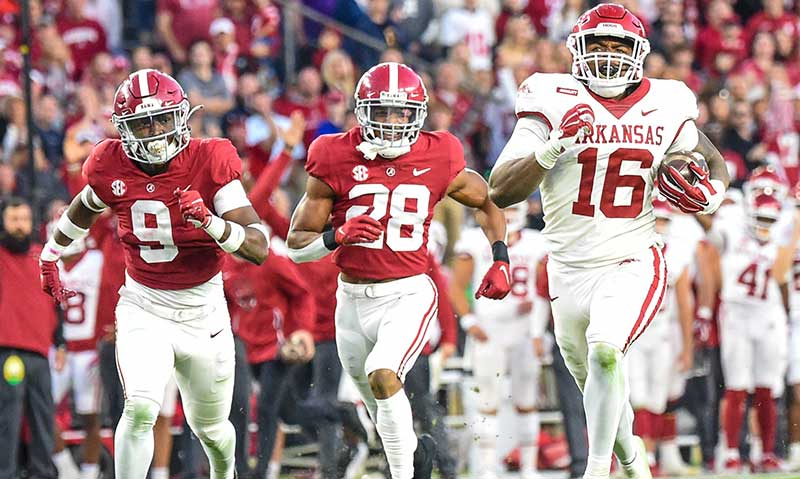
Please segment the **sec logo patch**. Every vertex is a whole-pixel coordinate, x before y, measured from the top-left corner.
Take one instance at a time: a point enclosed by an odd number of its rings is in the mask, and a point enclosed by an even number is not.
[[[357,181],[365,181],[368,177],[368,168],[363,165],[358,165],[353,168],[352,172],[353,178]]]

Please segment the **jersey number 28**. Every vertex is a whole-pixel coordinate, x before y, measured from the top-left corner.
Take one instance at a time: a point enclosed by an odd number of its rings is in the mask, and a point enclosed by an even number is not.
[[[381,249],[385,240],[386,246],[395,251],[417,251],[423,244],[424,223],[428,215],[430,199],[430,192],[426,186],[415,184],[399,184],[392,190],[382,184],[358,184],[349,191],[348,198],[352,199],[367,195],[373,195],[372,206],[352,205],[346,212],[346,220],[366,213],[371,209],[368,215],[379,222],[389,213],[389,218],[385,233],[375,241],[364,243],[359,243],[358,246],[373,249]],[[416,203],[412,211],[406,211],[409,202]]]

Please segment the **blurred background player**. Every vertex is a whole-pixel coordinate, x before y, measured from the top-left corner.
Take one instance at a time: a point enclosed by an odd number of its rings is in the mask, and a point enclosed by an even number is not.
[[[479,453],[479,466],[473,477],[484,479],[497,478],[499,465],[496,444],[500,434],[513,434],[520,447],[520,478],[531,479],[536,476],[538,456],[539,419],[536,404],[541,359],[544,353],[541,335],[547,322],[535,334],[531,327],[533,301],[536,290],[535,269],[547,250],[540,232],[526,228],[528,207],[527,200],[502,210],[506,218],[508,235],[507,239],[511,268],[511,295],[499,302],[478,299],[471,306],[465,292],[479,287],[481,279],[479,272],[483,271],[492,263],[492,254],[479,228],[465,229],[455,247],[456,258],[451,286],[451,297],[462,327],[470,337],[472,368],[478,392],[478,417],[474,418],[472,426]],[[516,411],[516,433],[503,433],[498,428],[497,413],[500,402],[506,399],[501,396],[502,378],[508,374],[511,378],[511,400]]]

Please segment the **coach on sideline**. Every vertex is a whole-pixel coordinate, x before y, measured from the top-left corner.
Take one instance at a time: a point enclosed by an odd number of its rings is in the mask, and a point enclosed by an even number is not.
[[[0,479],[14,479],[20,477],[17,467],[17,460],[21,426],[24,412],[31,432],[27,467],[30,476],[39,479],[57,479],[57,472],[51,457],[54,447],[54,407],[51,390],[51,381],[48,353],[59,328],[53,300],[43,292],[40,286],[38,258],[41,246],[32,245],[33,229],[31,206],[22,199],[12,197],[0,205],[2,224],[0,228],[0,363],[4,375],[0,379],[0,473]],[[61,337],[56,355],[56,368],[63,367],[65,354]]]

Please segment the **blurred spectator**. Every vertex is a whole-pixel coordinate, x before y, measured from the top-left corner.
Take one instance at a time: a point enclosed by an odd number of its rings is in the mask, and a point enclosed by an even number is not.
[[[439,43],[446,47],[451,47],[463,41],[468,45],[471,59],[470,66],[473,70],[485,70],[491,68],[492,50],[496,40],[493,17],[487,11],[478,7],[478,0],[464,0],[463,8],[455,8],[447,10],[442,16],[440,23],[440,30]]]
[[[179,64],[184,64],[189,61],[188,52],[191,45],[197,41],[209,39],[208,35],[210,26],[215,16],[218,6],[217,0],[157,0],[156,28],[161,40],[164,44],[173,60]]]
[[[246,119],[247,145],[252,147],[258,145],[264,152],[270,152],[269,159],[276,156],[284,149],[284,142],[277,133],[278,129],[286,129],[291,125],[288,117],[273,112],[273,100],[266,92],[258,91],[253,97],[251,105],[255,113]],[[305,156],[305,148],[303,144],[299,144],[294,148],[292,156],[299,159]],[[307,124],[305,133],[308,133]]]
[[[214,58],[210,45],[204,41],[198,41],[192,45],[190,52],[189,65],[178,74],[177,80],[184,89],[192,105],[204,105],[203,109],[198,112],[195,116],[202,118],[203,128],[219,129],[221,124],[221,116],[233,107],[233,96],[228,89],[222,76],[214,68]]]
[[[390,48],[383,51],[380,58],[380,63],[388,62],[405,63],[403,53],[399,50],[394,48]],[[426,86],[430,87],[430,82],[425,82]]]
[[[546,20],[548,38],[553,41],[558,42],[563,42],[571,32],[579,16],[588,8],[585,0],[561,0],[556,2],[551,6],[551,10]]]
[[[81,170],[84,162],[91,152],[95,144],[105,138],[117,136],[116,130],[110,121],[110,116],[104,113],[99,103],[98,93],[89,86],[81,86],[77,93],[77,100],[80,107],[80,118],[66,129],[63,151],[65,181],[71,196],[77,194],[85,185],[85,180],[81,174]]]
[[[670,60],[665,77],[682,81],[692,90],[697,94],[703,88],[703,80],[694,72],[692,68],[694,57],[694,53],[692,48],[687,44],[674,47],[669,56]]]
[[[245,53],[249,52],[252,41],[252,26],[254,19],[254,10],[251,4],[248,0],[222,0],[221,10],[222,14],[220,18],[227,18],[234,27],[234,33],[235,41],[241,52]],[[212,24],[212,31],[214,21]]]
[[[281,52],[281,34],[280,25],[281,19],[280,10],[269,0],[255,0],[258,7],[258,12],[252,20],[251,30],[252,32],[252,40],[246,51],[254,58],[258,61],[261,67],[274,71],[277,68],[275,64]]]
[[[294,110],[301,110],[306,120],[306,134],[304,141],[306,148],[310,143],[320,123],[326,118],[325,104],[322,97],[322,80],[318,71],[313,67],[305,67],[299,72],[296,85],[289,87],[281,97],[275,100],[273,107],[275,112],[287,118]]]
[[[102,110],[110,112],[113,107],[114,95],[118,85],[121,83],[120,78],[121,75],[123,80],[128,76],[130,65],[124,58],[115,60],[109,53],[104,52],[94,57],[88,67],[84,72],[81,85],[89,87],[95,91],[99,106]]]
[[[58,169],[62,163],[62,147],[64,140],[64,118],[56,97],[52,95],[48,94],[39,98],[35,110],[35,123],[38,135],[42,141],[42,146],[45,156],[52,167]]]
[[[748,20],[745,29],[745,38],[747,42],[752,42],[758,33],[763,32],[773,32],[783,31],[790,35],[793,44],[797,44],[798,34],[798,17],[794,13],[785,11],[783,0],[762,0],[763,11],[755,14]]]
[[[10,164],[0,163],[0,198],[7,197],[20,194],[17,188],[17,176],[14,169]]]
[[[439,65],[436,75],[435,86],[432,97],[438,102],[444,103],[451,110],[453,117],[453,122],[457,124],[463,119],[471,105],[471,99],[461,89],[463,77],[457,66],[452,63],[445,62]]]
[[[434,17],[435,10],[433,0],[391,0],[390,9],[390,15],[392,19],[398,39],[398,43],[414,53],[419,54],[421,47],[420,41]]]
[[[317,50],[314,53],[312,63],[316,68],[321,69],[322,62],[329,52],[340,49],[342,45],[342,36],[338,31],[332,28],[324,28],[320,34],[317,46]]]
[[[70,50],[74,67],[73,78],[80,78],[83,71],[97,54],[107,51],[108,47],[105,31],[102,25],[95,20],[87,17],[85,11],[86,0],[64,0],[64,8],[57,20],[57,26],[59,33]]]
[[[737,20],[733,12],[731,5],[725,0],[713,0],[708,5],[706,12],[706,25],[699,31],[695,41],[695,53],[700,66],[705,69],[712,69],[715,57],[721,50],[730,50],[736,48],[740,48],[744,51],[745,40],[741,38],[741,44],[737,45],[732,45],[730,36],[726,37],[723,32],[727,24],[738,25]]]
[[[389,0],[365,0],[365,11],[361,9],[355,0],[341,0],[336,6],[336,19],[391,47],[397,47],[398,43],[389,14]],[[381,52],[365,46],[348,38],[344,38],[343,47],[350,55],[361,70],[365,70],[376,64]]]
[[[30,437],[27,447],[27,468],[32,477],[57,478],[57,473],[51,457],[54,446],[54,419],[55,409],[52,398],[50,369],[48,361],[48,352],[54,343],[59,346],[55,353],[55,369],[60,370],[64,367],[65,353],[63,337],[58,337],[57,320],[53,300],[42,291],[39,282],[39,246],[34,246],[32,208],[21,198],[9,198],[2,207],[2,225],[0,231],[0,289],[5,293],[0,296],[0,358],[5,378],[0,383],[0,442],[6,446],[0,448],[0,478],[22,477],[17,468],[22,422],[26,421]]]
[[[72,81],[76,75],[73,59],[73,53],[55,26],[49,25],[38,28],[36,32],[36,41],[41,49],[34,63],[34,68],[43,76],[46,89],[57,97],[62,104],[72,92]]]
[[[339,133],[345,131],[345,125],[349,108],[349,104],[348,100],[342,93],[337,90],[332,90],[324,96],[328,117],[319,124],[315,137],[325,134],[330,134]]]
[[[122,42],[123,22],[121,4],[118,0],[86,0],[83,11],[86,17],[97,21],[102,25],[105,33],[109,49],[113,51],[122,47]]]
[[[231,94],[235,93],[238,74],[238,61],[241,50],[236,40],[236,29],[232,21],[225,17],[221,17],[215,19],[211,24],[209,32],[212,41],[216,70],[222,77],[228,90]]]
[[[336,91],[341,92],[347,100],[352,99],[354,94],[357,80],[353,64],[349,56],[342,50],[334,50],[327,53],[322,62],[320,70],[322,78],[329,92]]]
[[[152,49],[146,45],[139,45],[132,50],[131,55],[131,70],[136,71],[147,68],[153,68],[153,63],[154,61]]]
[[[530,19],[524,15],[509,19],[506,28],[506,34],[497,49],[496,67],[506,67],[512,69],[522,65],[530,69],[534,67],[536,55],[535,46],[536,34]]]

